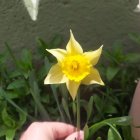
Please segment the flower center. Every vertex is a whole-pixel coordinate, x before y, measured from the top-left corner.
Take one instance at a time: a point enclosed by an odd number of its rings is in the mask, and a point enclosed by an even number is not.
[[[71,64],[71,69],[74,71],[78,70],[79,66],[79,63],[77,61],[73,60]]]
[[[74,55],[70,56],[64,57],[66,58],[62,61],[61,68],[62,66],[62,71],[66,76],[68,79],[73,80],[77,82],[78,82],[85,78],[90,72],[91,65],[87,58],[86,58],[82,55],[75,55],[73,56]]]

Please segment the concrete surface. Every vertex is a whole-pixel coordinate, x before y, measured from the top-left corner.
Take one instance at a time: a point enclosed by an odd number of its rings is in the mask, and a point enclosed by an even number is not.
[[[131,46],[129,42],[128,33],[133,32],[140,32],[140,13],[134,13],[133,11],[138,3],[138,0],[41,0],[39,8],[38,20],[35,22],[31,20],[26,9],[25,8],[21,0],[0,0],[0,48],[1,50],[5,47],[4,42],[7,41],[12,47],[15,52],[20,52],[21,48],[27,48],[35,50],[37,45],[36,40],[37,37],[41,37],[43,40],[48,41],[56,34],[61,34],[64,38],[65,42],[64,43],[64,47],[69,38],[69,29],[71,28],[76,38],[80,43],[83,46],[84,50],[95,48],[102,44],[107,48],[111,46],[113,42],[117,40],[123,40],[126,44],[126,48],[132,50],[135,46]]]

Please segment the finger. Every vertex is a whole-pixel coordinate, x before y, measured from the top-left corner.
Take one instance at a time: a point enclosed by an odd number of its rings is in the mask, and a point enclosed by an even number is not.
[[[40,139],[43,140],[47,140],[45,139],[50,140],[61,139],[66,137],[75,131],[75,127],[71,125],[63,123],[57,122],[35,122],[31,124],[28,128],[23,134],[20,139],[21,140],[32,140],[30,139],[36,140]]]
[[[29,140],[34,139],[32,140],[37,140],[41,139],[42,140],[46,140],[46,126],[44,128],[44,123],[36,122],[35,122],[31,124],[27,129],[21,136],[20,140]],[[52,139],[50,135],[48,135],[47,138],[49,137],[50,140]],[[48,132],[47,133],[51,133],[48,129]]]
[[[59,139],[64,138],[68,136],[74,132],[75,132],[75,127],[71,125],[65,123],[55,122],[47,122],[46,124],[48,128],[49,126],[52,130],[52,133],[54,137],[54,139]]]
[[[77,133],[79,132],[76,132],[67,137],[65,140],[73,140],[77,139],[78,136],[80,138],[77,140],[84,140],[84,133],[85,132],[81,131],[80,130],[79,135]]]

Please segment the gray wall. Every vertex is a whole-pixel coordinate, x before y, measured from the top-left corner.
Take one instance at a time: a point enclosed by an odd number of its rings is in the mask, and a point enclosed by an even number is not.
[[[5,40],[11,44],[13,50],[18,52],[22,48],[31,48],[32,50],[36,50],[37,43],[36,42],[36,38],[39,37],[43,38],[45,41],[49,41],[54,35],[58,33],[64,36],[65,43],[64,44],[68,41],[69,37],[69,29],[71,28],[76,38],[84,48],[96,48],[103,43],[106,48],[111,46],[114,41],[119,40],[125,41],[127,49],[133,49],[133,46],[129,45],[128,33],[133,32],[140,32],[140,13],[134,13],[133,10],[136,6],[139,0],[41,0],[39,10],[38,20],[35,22],[31,20],[21,0],[0,0],[0,47],[2,50],[5,46],[4,45]]]

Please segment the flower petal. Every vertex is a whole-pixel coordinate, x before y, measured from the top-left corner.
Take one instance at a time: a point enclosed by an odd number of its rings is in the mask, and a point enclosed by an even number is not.
[[[62,49],[46,49],[47,51],[57,58],[58,61],[60,61],[65,57],[67,53],[66,50]]]
[[[80,86],[80,82],[76,82],[74,81],[68,80],[66,83],[67,88],[73,100],[75,100],[78,90],[79,86]]]
[[[70,54],[79,54],[83,53],[83,50],[79,43],[76,41],[71,30],[70,31],[70,39],[66,47],[67,52]]]
[[[103,82],[97,69],[93,68],[92,67],[91,72],[87,77],[82,80],[82,84],[88,85],[91,84],[97,84],[104,85],[104,82]]]
[[[65,83],[67,80],[66,76],[63,74],[61,68],[58,63],[54,65],[53,65],[50,70],[47,76],[44,81],[44,84],[52,84]]]
[[[91,65],[96,65],[100,57],[102,50],[103,45],[98,49],[94,51],[89,52],[85,52],[84,54],[86,58],[87,56],[87,59],[93,64]]]

